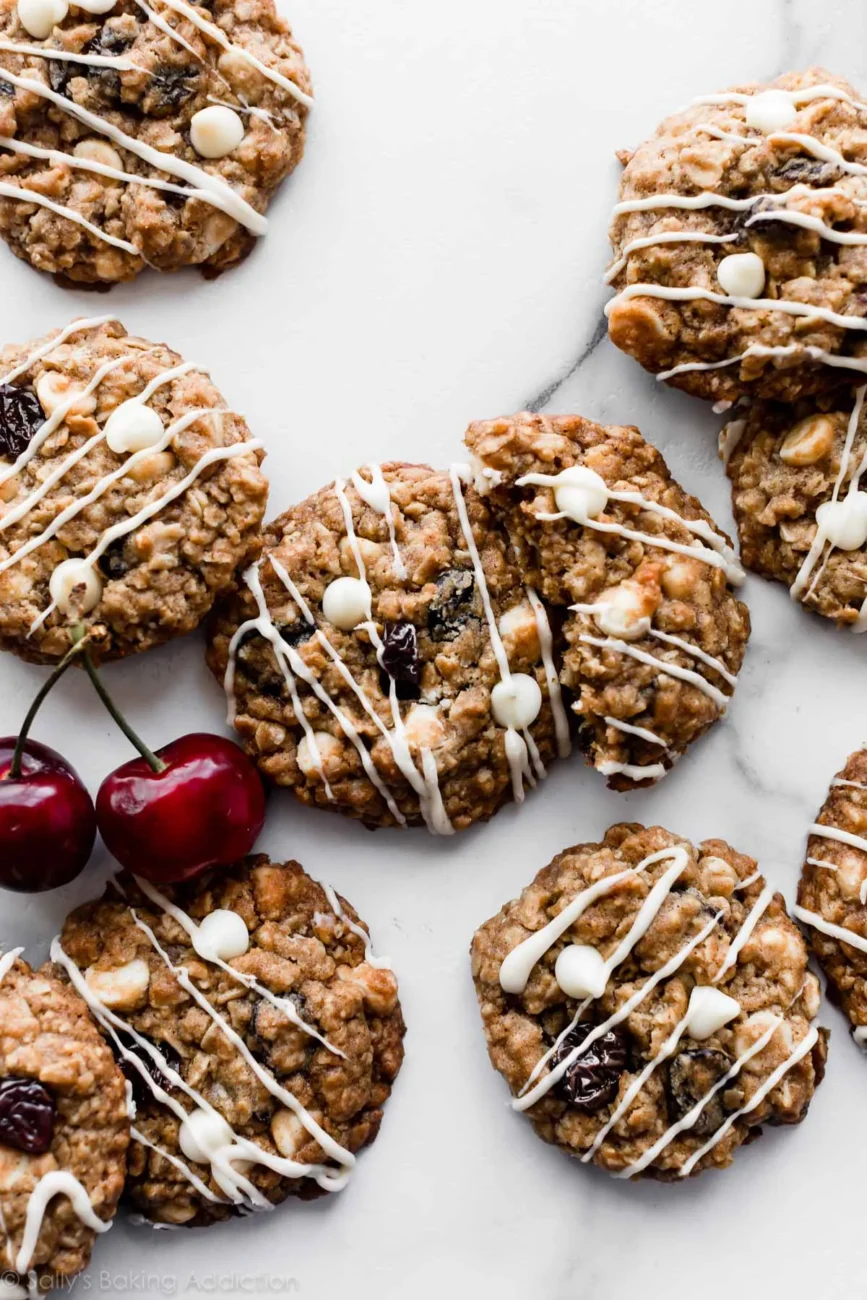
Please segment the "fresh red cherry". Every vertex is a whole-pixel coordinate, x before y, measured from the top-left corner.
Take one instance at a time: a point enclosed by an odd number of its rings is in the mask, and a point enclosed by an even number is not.
[[[26,893],[42,892],[67,884],[80,874],[92,853],[96,832],[96,819],[92,799],[74,769],[53,749],[28,739],[19,746],[15,737],[0,738],[0,887]],[[16,764],[16,747],[20,752]]]
[[[179,739],[152,754],[140,745],[143,756],[128,762],[106,778],[97,794],[96,809],[99,830],[108,849],[124,867],[155,884],[176,882],[190,878],[211,867],[228,864],[246,855],[252,849],[265,821],[265,791],[255,767],[240,748],[230,740],[210,734],[190,734]]]

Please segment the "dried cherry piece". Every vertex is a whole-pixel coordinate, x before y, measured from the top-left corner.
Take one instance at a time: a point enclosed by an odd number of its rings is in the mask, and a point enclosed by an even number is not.
[[[104,551],[98,562],[98,566],[105,577],[110,580],[116,580],[122,578],[133,566],[127,562],[124,552],[128,538],[117,538]]]
[[[25,451],[34,436],[45,420],[45,416],[34,390],[27,388],[21,388],[6,384],[0,384],[0,454],[15,460]]]
[[[411,623],[402,622],[394,624],[386,623],[384,628],[381,662],[387,676],[382,685],[384,693],[389,693],[390,680],[395,682],[398,699],[418,699],[422,667],[419,656],[416,629]]]
[[[167,1092],[171,1092],[174,1086],[159,1066],[134,1037],[120,1032],[118,1036],[126,1050],[134,1055],[142,1063],[153,1082]],[[134,1100],[138,1106],[143,1106],[154,1099],[154,1094],[135,1065],[125,1057],[121,1056],[119,1062],[121,1069],[132,1088]],[[162,1042],[153,1044],[165,1059],[169,1067],[178,1073],[181,1073],[182,1059],[178,1052],[169,1043]]]
[[[627,1066],[628,1058],[628,1040],[623,1030],[615,1026],[593,1042],[587,1050],[575,1059],[557,1085],[561,1095],[567,1102],[588,1113],[596,1113],[616,1098],[620,1078]],[[556,1051],[551,1061],[553,1069],[584,1041],[595,1027],[592,1023],[583,1023],[576,1026]]]
[[[716,1049],[690,1049],[680,1053],[671,1060],[668,1067],[668,1088],[672,1112],[675,1120],[679,1120],[695,1106],[731,1068],[733,1061],[726,1053]],[[708,1136],[717,1130],[723,1122],[725,1115],[720,1093],[717,1093],[702,1110],[695,1124],[689,1131],[697,1136]]]
[[[475,608],[475,583],[473,573],[469,570],[454,569],[441,574],[436,583],[437,591],[428,608],[427,625],[431,638],[435,641],[453,640],[458,636],[469,619],[473,616]]]
[[[0,1081],[0,1143],[30,1155],[42,1155],[51,1148],[56,1110],[54,1099],[51,1094],[39,1081],[24,1077],[12,1077]]]
[[[170,65],[161,65],[153,72],[147,91],[141,101],[141,110],[150,117],[162,118],[170,115],[194,98],[199,91],[200,77],[199,69],[191,65],[178,66]]]

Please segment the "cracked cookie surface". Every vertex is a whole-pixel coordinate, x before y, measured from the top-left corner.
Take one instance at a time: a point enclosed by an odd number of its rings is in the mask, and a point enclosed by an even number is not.
[[[263,558],[237,594],[219,606],[212,623],[208,663],[226,688],[237,732],[265,778],[292,789],[301,801],[342,812],[372,826],[425,823],[433,832],[448,833],[490,816],[511,796],[538,782],[551,758],[569,751],[568,721],[560,697],[551,630],[543,603],[528,589],[503,528],[476,491],[457,474],[401,463],[363,468],[350,478],[319,491],[266,527]]]
[[[472,943],[472,970],[490,1058],[539,1136],[571,1155],[618,1176],[671,1180],[730,1164],[738,1147],[759,1135],[761,1124],[794,1124],[803,1119],[824,1070],[827,1037],[811,1023],[821,1000],[818,979],[807,970],[807,945],[779,895],[767,887],[754,862],[719,839],[693,844],[659,827],[623,824],[612,827],[601,842],[575,846],[558,855],[521,894],[478,930]]]
[[[609,333],[614,343],[658,376],[691,393],[717,402],[749,394],[786,402],[827,390],[867,372],[867,259],[867,183],[860,172],[861,139],[867,119],[867,108],[847,82],[815,67],[766,84],[750,83],[720,94],[703,96],[664,121],[652,138],[622,157],[625,167],[610,234],[614,255],[608,278],[618,294],[608,306]]]
[[[661,455],[633,428],[598,425],[579,416],[520,415],[471,424],[466,436],[477,484],[490,508],[503,516],[522,571],[547,602],[564,610],[562,679],[579,722],[578,742],[588,759],[619,791],[659,779],[725,710],[744,656],[750,628],[748,608],[736,599],[733,588],[743,577],[727,538],[700,505],[672,477]]]
[[[241,416],[230,410],[209,377],[166,346],[128,335],[119,321],[94,317],[24,346],[8,346],[0,352],[0,645],[27,660],[56,663],[71,646],[71,629],[80,621],[90,635],[95,657],[117,658],[148,649],[194,629],[209,612],[217,595],[232,586],[237,571],[257,555],[268,487],[259,465],[264,455]]]
[[[11,953],[0,959],[0,1236],[4,1249],[4,1277],[33,1275],[39,1294],[65,1287],[87,1266],[97,1232],[111,1224],[123,1188],[129,1139],[129,1122],[124,1079],[81,998],[57,978],[50,964],[37,972]],[[28,1212],[36,1234],[28,1234]],[[72,1195],[81,1198],[81,1212]]]
[[[263,214],[274,191],[299,162],[303,151],[310,81],[301,50],[271,0],[217,0],[205,5],[159,0],[154,10],[136,0],[119,0],[99,14],[79,5],[38,38],[24,27],[16,0],[0,0],[0,133],[6,140],[0,164],[0,234],[17,255],[37,268],[73,281],[108,284],[131,279],[147,265],[163,271],[196,264],[213,274],[240,261],[266,226]]]
[[[357,1151],[375,1141],[386,1102],[402,1062],[404,1027],[394,972],[372,954],[367,932],[352,907],[327,887],[314,882],[296,862],[278,864],[259,854],[229,869],[163,893],[123,875],[102,900],[77,909],[65,922],[58,954],[118,1053],[133,1087],[136,1107],[126,1195],[143,1214],[157,1222],[189,1226],[207,1225],[250,1209],[267,1209],[293,1195],[304,1199],[341,1188],[353,1171]]]

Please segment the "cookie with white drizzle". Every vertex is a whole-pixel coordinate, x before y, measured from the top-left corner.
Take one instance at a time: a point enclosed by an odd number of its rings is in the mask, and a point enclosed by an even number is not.
[[[523,572],[547,602],[565,609],[562,680],[580,724],[578,745],[615,790],[625,790],[660,779],[703,732],[725,713],[744,655],[750,628],[748,611],[732,590],[744,578],[728,540],[697,501],[673,479],[662,456],[633,428],[598,425],[581,417],[524,414],[471,424],[466,436],[476,483],[493,510],[503,516]]]
[[[268,1210],[290,1196],[308,1198],[343,1188],[353,1172],[358,1151],[376,1139],[386,1102],[402,1062],[404,1029],[396,980],[387,960],[373,956],[369,936],[352,907],[329,887],[314,882],[297,863],[276,864],[260,854],[196,882],[164,890],[123,875],[110,885],[103,900],[80,907],[69,917],[51,953],[84,998],[120,1060],[132,1088],[134,1110],[127,1196],[153,1222],[189,1226],[205,1225],[251,1209]]]
[[[760,401],[735,410],[722,438],[743,561],[751,570],[786,584],[794,600],[856,633],[867,631],[867,414],[864,403],[867,385],[853,391],[839,390],[834,394],[789,405]]]
[[[623,824],[612,827],[601,842],[575,846],[558,855],[520,895],[477,931],[472,946],[472,968],[490,1059],[509,1085],[515,1110],[527,1113],[538,1135],[571,1155],[625,1179],[642,1175],[668,1181],[731,1164],[737,1147],[759,1135],[761,1124],[793,1124],[803,1119],[824,1070],[826,1033],[812,1025],[821,999],[818,980],[807,968],[807,947],[778,893],[766,884],[755,862],[718,839],[693,844],[659,827]]]
[[[64,0],[0,0],[0,234],[20,258],[70,281],[111,283],[131,279],[147,266],[166,271],[194,264],[212,275],[240,261],[268,227],[264,212],[276,188],[301,160],[311,84],[301,51],[271,0],[215,0],[205,7],[182,0],[86,0],[72,7]]]
[[[3,1278],[13,1295],[46,1294],[55,1287],[64,1288],[88,1265],[95,1238],[110,1228],[124,1185],[130,1130],[124,1077],[90,1017],[85,1003],[48,965],[34,973],[16,949],[0,956],[0,1250]],[[12,1274],[22,1279],[16,1292]]]
[[[662,123],[652,139],[620,155],[625,167],[610,232],[614,255],[607,278],[617,292],[607,308],[610,338],[660,379],[709,400],[733,400],[744,394],[789,402],[867,376],[867,325],[864,247],[867,243],[867,166],[863,165],[861,140],[867,121],[867,104],[845,81],[819,68],[787,74],[770,84],[747,84],[719,94],[703,94]]]
[[[165,346],[127,335],[119,321],[104,317],[78,321],[37,341],[0,350],[0,646],[34,662],[55,662],[69,649],[71,630],[81,621],[91,634],[94,653],[105,660],[143,651],[194,629],[258,551],[268,487],[260,468],[263,452],[240,415],[230,410],[206,372]]]
[[[568,722],[560,693],[552,631],[544,605],[517,568],[505,531],[457,466],[447,473],[419,465],[367,466],[311,496],[266,527],[263,560],[246,574],[243,587],[216,610],[208,662],[227,692],[231,718],[247,750],[268,780],[290,787],[301,800],[350,815],[370,826],[425,824],[432,832],[446,835],[492,815],[510,796],[519,799],[544,776],[550,760],[569,749]]]
[[[842,770],[832,779],[829,793],[814,823],[809,827],[807,848],[794,915],[804,924],[809,942],[827,978],[828,997],[840,1006],[851,1022],[853,1038],[863,1049],[867,1043],[867,747],[851,753]]]

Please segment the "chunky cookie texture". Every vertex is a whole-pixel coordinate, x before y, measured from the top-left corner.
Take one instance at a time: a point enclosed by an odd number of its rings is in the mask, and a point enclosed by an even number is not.
[[[602,842],[575,846],[558,855],[520,896],[479,929],[472,944],[472,968],[490,1059],[509,1085],[515,1109],[526,1112],[539,1136],[570,1154],[620,1177],[646,1176],[669,1181],[730,1164],[738,1147],[759,1135],[763,1124],[794,1124],[803,1119],[825,1067],[826,1034],[811,1024],[821,1000],[818,979],[807,970],[808,950],[780,895],[767,886],[752,860],[718,839],[695,846],[663,829],[623,824],[610,828]]]
[[[764,576],[783,582],[805,607],[855,632],[867,631],[867,492],[861,486],[867,464],[867,419],[863,386],[853,394],[842,389],[828,396],[788,405],[758,401],[736,411],[720,438],[731,481],[733,506],[744,564]]]
[[[867,273],[863,244],[867,236],[867,183],[859,171],[867,108],[847,82],[815,67],[765,84],[750,83],[716,95],[704,95],[662,123],[651,140],[620,156],[625,166],[611,230],[614,257],[608,277],[617,293],[607,310],[612,341],[660,378],[710,400],[733,400],[744,394],[791,402],[867,373],[867,318],[864,301]]]
[[[829,794],[814,824],[810,826],[806,857],[801,876],[795,915],[805,925],[812,948],[828,980],[828,995],[842,1008],[852,1024],[854,1038],[861,1047],[867,1045],[867,859],[867,748],[851,754],[841,772],[832,780]]]
[[[733,594],[743,576],[727,538],[701,506],[672,477],[661,455],[633,428],[599,426],[579,416],[523,415],[471,424],[466,436],[478,488],[492,511],[503,517],[522,572],[544,599],[562,610],[565,645],[561,678],[579,722],[578,741],[589,762],[621,791],[662,778],[692,742],[724,714],[743,660],[750,629],[748,610]]]
[[[560,696],[552,628],[497,516],[455,469],[450,473],[395,462],[365,468],[311,496],[266,527],[264,555],[237,593],[219,606],[212,623],[208,663],[226,689],[237,733],[267,779],[292,789],[301,801],[336,810],[372,826],[419,824],[446,834],[492,815],[510,797],[519,798],[544,775],[548,762],[569,748],[568,719]]]
[[[81,622],[89,633],[94,655],[105,660],[143,651],[194,629],[209,612],[217,595],[234,585],[235,574],[258,553],[268,485],[259,467],[264,455],[241,416],[231,411],[207,375],[166,346],[128,335],[115,319],[80,321],[30,344],[9,346],[0,351],[0,646],[34,662],[55,663],[71,646],[71,630]]]
[[[67,0],[2,0],[0,7],[0,135],[7,138],[0,166],[0,233],[17,255],[37,268],[73,281],[108,284],[131,279],[147,266],[166,271],[194,264],[214,274],[240,261],[267,225],[263,214],[274,191],[302,158],[310,82],[301,51],[271,0],[216,0],[206,5],[168,0],[154,14],[133,0],[68,9]]]
[[[308,877],[298,863],[277,864],[257,855],[228,870],[164,894],[124,876],[103,900],[76,910],[66,922],[56,956],[85,995],[116,1051],[134,1090],[136,1109],[127,1193],[134,1206],[155,1222],[191,1226],[205,1225],[251,1209],[268,1209],[292,1195],[307,1199],[342,1187],[353,1172],[356,1153],[376,1139],[385,1105],[402,1062],[404,1027],[394,973],[371,953],[367,932],[349,903]]]
[[[10,954],[0,960],[0,1241],[3,1245],[3,1277],[13,1286],[12,1276],[30,1277],[39,1295],[66,1286],[88,1264],[96,1235],[111,1224],[124,1184],[129,1127],[124,1079],[109,1049],[91,1021],[84,1001],[56,977],[58,971],[50,965],[34,973],[24,961]]]

